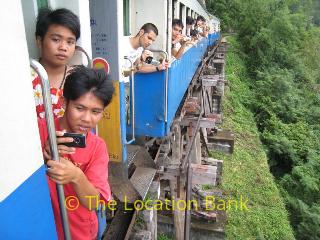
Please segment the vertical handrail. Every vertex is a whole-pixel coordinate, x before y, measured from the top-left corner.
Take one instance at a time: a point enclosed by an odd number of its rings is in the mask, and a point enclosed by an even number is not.
[[[167,123],[168,119],[168,89],[169,73],[169,68],[166,69],[165,78],[165,104],[164,115],[165,123]],[[155,52],[160,52],[165,54],[165,60],[167,61],[169,60],[169,56],[167,52],[163,50],[159,50],[151,49],[148,51]]]
[[[30,65],[37,73],[41,81],[42,93],[43,97],[43,101],[45,109],[45,114],[48,132],[49,138],[50,147],[53,159],[56,161],[60,161],[57,145],[55,129],[53,114],[52,110],[52,106],[50,90],[50,86],[47,73],[46,71],[40,63],[33,59],[30,59]],[[71,239],[69,226],[67,213],[65,203],[65,198],[63,186],[62,184],[56,184],[61,218],[63,227],[64,237],[67,240]]]
[[[135,102],[134,85],[134,77],[133,64],[132,60],[125,56],[124,59],[129,61],[131,65],[130,68],[131,82],[130,86],[131,90],[131,111],[132,109],[131,114],[130,119],[131,117],[132,133],[132,138],[129,142],[127,139],[127,144],[130,144],[134,142],[135,140]]]

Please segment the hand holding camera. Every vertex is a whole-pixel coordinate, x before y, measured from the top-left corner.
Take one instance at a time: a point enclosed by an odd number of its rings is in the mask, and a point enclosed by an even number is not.
[[[157,66],[160,71],[165,70],[168,68],[169,68],[169,61],[167,59],[163,59],[159,62],[162,62]]]
[[[74,154],[77,147],[78,148],[84,148],[85,146],[85,135],[81,134],[67,133],[64,131],[56,131],[58,150],[59,156],[61,157],[67,154]],[[43,150],[43,154],[44,158],[46,161],[53,158],[52,157],[49,141],[48,139]]]
[[[191,37],[183,36],[183,39],[181,41],[181,45],[187,45],[192,44],[192,40]]]
[[[153,54],[152,52],[148,50],[144,50],[142,53],[141,57],[141,61],[146,63],[149,64],[150,64],[153,58]]]

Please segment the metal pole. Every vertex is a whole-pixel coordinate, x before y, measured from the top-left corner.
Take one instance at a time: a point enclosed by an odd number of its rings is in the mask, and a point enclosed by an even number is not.
[[[53,160],[60,161],[57,145],[55,129],[54,120],[52,110],[52,106],[50,90],[50,86],[48,78],[46,71],[40,63],[33,59],[30,59],[30,66],[36,71],[40,78],[41,82],[43,99],[45,110],[46,121],[48,130],[49,137],[49,141]],[[65,197],[64,192],[63,185],[59,184],[56,184],[61,218],[63,227],[64,237],[67,240],[71,239],[69,226],[67,213],[65,203]]]
[[[135,140],[135,107],[135,103],[134,86],[134,77],[133,62],[126,56],[123,58],[129,61],[131,65],[131,69],[130,73],[131,77],[131,82],[130,86],[131,90],[131,116],[132,134],[132,139],[129,141],[127,141],[127,144],[130,144],[134,142]]]

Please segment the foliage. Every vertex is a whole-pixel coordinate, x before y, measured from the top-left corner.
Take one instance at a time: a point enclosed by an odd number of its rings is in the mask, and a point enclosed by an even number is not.
[[[160,240],[172,240],[172,238],[162,233],[160,234],[158,234],[157,239]]]
[[[320,150],[320,92],[320,26],[320,0],[231,0],[227,1],[215,0],[208,3],[214,9],[214,13],[222,20],[222,25],[226,22],[227,29],[231,29],[237,33],[237,39],[242,59],[247,76],[241,80],[245,87],[249,89],[250,97],[242,95],[245,99],[244,105],[252,111],[260,134],[260,138],[265,147],[268,158],[269,167],[275,177],[289,211],[289,217],[297,239],[319,239],[320,198],[319,194],[320,186],[320,160],[319,156]],[[235,110],[234,114],[240,110]]]
[[[246,79],[248,79],[244,62],[239,51],[240,46],[235,42],[233,38],[227,38],[231,45],[227,55],[226,75],[229,82],[229,89],[226,90],[226,97],[223,101],[224,122],[222,127],[226,129],[231,129],[235,134],[236,139],[234,153],[231,155],[225,155],[212,152],[213,158],[224,159],[222,187],[232,199],[248,199],[248,210],[227,210],[228,222],[226,229],[226,239],[294,239],[293,233],[288,220],[288,214],[285,208],[284,202],[276,185],[273,178],[268,169],[267,158],[263,148],[259,139],[259,134],[255,124],[255,120],[253,115],[250,111],[247,106],[252,99],[251,91],[247,84]]]

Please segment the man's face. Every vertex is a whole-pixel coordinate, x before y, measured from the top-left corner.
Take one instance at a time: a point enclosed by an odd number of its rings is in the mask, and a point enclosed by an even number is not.
[[[173,40],[177,38],[178,36],[182,34],[182,27],[178,25],[174,25],[172,28],[172,38]]]
[[[201,20],[198,20],[196,24],[198,27],[202,27],[204,24],[205,23]]]
[[[37,44],[41,51],[41,60],[45,63],[56,66],[66,65],[73,55],[74,55],[76,43],[76,38],[74,34],[73,34],[71,30],[61,25],[53,24],[49,28],[43,39],[37,38]]]
[[[66,126],[62,126],[68,131],[75,133],[80,133],[84,134],[89,133],[90,129],[94,128],[101,118],[104,108],[103,102],[98,98],[90,92],[88,92],[79,98],[75,100],[71,100],[66,103],[65,109],[65,113],[62,120]]]
[[[150,31],[149,33],[145,33],[144,30],[140,30],[139,37],[140,35],[139,40],[139,45],[145,49],[147,48],[155,41],[157,36],[154,32],[155,31]]]

